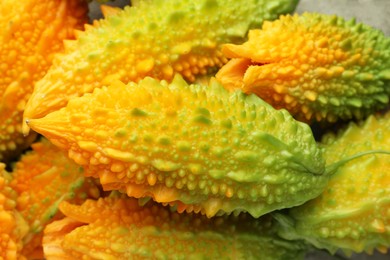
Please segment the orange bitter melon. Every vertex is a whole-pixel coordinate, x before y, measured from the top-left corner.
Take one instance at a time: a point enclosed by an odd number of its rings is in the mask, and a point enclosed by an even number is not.
[[[23,113],[27,100],[33,91],[34,83],[43,77],[53,60],[53,55],[63,49],[63,40],[74,38],[73,30],[82,28],[82,24],[87,21],[87,3],[83,0],[26,0],[17,2],[10,0],[1,0],[0,5],[0,127],[0,162],[16,155],[21,150],[27,147],[33,141],[34,135],[24,139],[22,132],[22,121]]]
[[[24,220],[22,216],[17,212],[16,208],[17,192],[9,185],[12,179],[12,175],[6,172],[4,164],[0,163],[0,259],[14,260],[21,259],[27,259],[21,253],[23,245],[22,239],[26,235],[28,228],[27,224]]]
[[[82,168],[67,157],[65,153],[52,144],[47,140],[43,140],[32,145],[33,150],[22,156],[20,160],[16,163],[12,172],[12,180],[9,186],[17,193],[16,208],[28,225],[28,232],[23,238],[23,247],[22,254],[29,258],[43,258],[43,252],[41,246],[44,227],[53,220],[63,217],[58,211],[58,206],[61,201],[70,201],[74,203],[81,203],[87,198],[97,198],[101,195],[96,180],[85,178],[82,172]]]
[[[68,217],[53,223],[46,227],[43,243],[45,254],[48,258],[69,259],[185,259],[258,259],[259,255],[263,259],[302,259],[306,248],[299,243],[286,241],[275,236],[271,219],[267,217],[257,220],[246,214],[217,217],[210,219],[198,214],[180,214],[160,205],[149,202],[141,207],[135,198],[109,197],[97,200],[88,200],[81,206],[72,205],[68,203],[60,203],[60,209]]]
[[[264,22],[262,30],[252,30],[249,34],[249,40],[241,45],[228,44],[224,46],[223,53],[232,59],[218,72],[216,77],[227,87],[231,89],[240,88],[246,93],[255,93],[278,109],[285,108],[297,118],[304,121],[335,121],[339,119],[347,120],[353,118],[362,119],[377,110],[385,108],[389,102],[390,90],[390,38],[386,37],[381,31],[353,20],[347,21],[340,17],[329,15],[313,13],[305,13],[301,15],[286,15],[273,22]]]

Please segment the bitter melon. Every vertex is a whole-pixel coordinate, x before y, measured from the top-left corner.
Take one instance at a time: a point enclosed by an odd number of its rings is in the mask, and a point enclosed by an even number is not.
[[[42,242],[43,230],[46,225],[54,220],[63,217],[58,212],[58,206],[60,202],[65,200],[80,204],[87,198],[97,198],[101,195],[98,186],[95,180],[83,177],[82,168],[69,159],[64,152],[53,145],[47,140],[43,140],[32,145],[33,150],[22,156],[22,158],[16,163],[12,173],[13,178],[9,186],[17,193],[16,208],[28,225],[28,232],[23,238],[23,245],[22,254],[28,258],[43,259]]]
[[[66,105],[69,99],[82,95],[106,84],[115,79],[119,79],[126,83],[130,81],[138,81],[146,76],[150,76],[160,79],[171,80],[177,71],[189,80],[193,80],[196,74],[205,74],[209,68],[221,67],[227,60],[220,51],[222,43],[233,42],[238,43],[243,41],[248,29],[260,26],[265,19],[276,19],[279,14],[290,12],[295,8],[298,0],[260,0],[256,1],[218,0],[201,0],[197,1],[187,0],[150,0],[148,1],[132,1],[133,6],[127,6],[123,10],[100,21],[96,21],[94,26],[88,26],[85,32],[80,32],[77,41],[67,41],[65,54],[57,57],[53,66],[42,80],[38,82],[31,97],[28,102],[24,115],[24,120],[42,117],[48,113]],[[28,133],[28,126],[24,125],[24,132]]]
[[[23,245],[22,239],[26,235],[28,228],[27,224],[21,216],[16,209],[17,193],[10,187],[10,183],[12,179],[12,175],[5,171],[5,165],[0,162],[0,259],[14,260],[19,259],[26,259],[21,253]]]
[[[141,207],[135,198],[112,197],[96,200],[87,200],[82,206],[77,206],[66,203],[60,203],[60,209],[68,218],[51,223],[45,230],[44,243],[45,255],[50,259],[79,259],[83,258],[90,259],[260,259],[270,260],[285,259],[302,259],[306,248],[299,243],[289,242],[279,238],[274,233],[271,219],[266,217],[257,220],[244,213],[238,216],[217,217],[210,219],[197,214],[179,214],[157,204],[149,203]]]
[[[308,125],[294,120],[286,110],[276,110],[254,95],[247,96],[241,92],[230,93],[214,80],[208,85],[189,85],[178,75],[171,84],[147,77],[138,84],[134,83],[125,84],[118,82],[70,101],[67,106],[40,119],[33,119],[28,122],[33,130],[46,136],[50,141],[68,151],[68,155],[79,164],[85,167],[86,176],[99,177],[104,188],[110,190],[119,190],[137,198],[150,196],[156,201],[177,205],[179,211],[201,211],[211,217],[220,212],[246,211],[257,217],[273,210],[298,205],[318,195],[326,184],[328,177],[321,151],[318,147]]]
[[[364,251],[370,253],[375,249],[385,253],[390,246],[390,155],[380,154],[374,155],[367,155],[354,160],[340,167],[336,173],[332,176],[326,189],[319,197],[299,207],[294,208],[290,212],[292,220],[284,222],[285,226],[280,233],[287,238],[294,238],[305,239],[320,248],[324,248],[333,253],[340,248],[348,254]],[[336,136],[332,134],[326,135],[323,140],[325,146],[324,155],[327,161],[332,162],[339,160],[343,157],[367,150],[378,149],[390,150],[390,138],[389,134],[390,124],[390,112],[383,116],[370,116],[363,125],[350,124],[347,130]]]
[[[54,53],[63,50],[63,40],[74,38],[74,29],[81,29],[83,23],[87,21],[87,3],[83,0],[26,0],[17,2],[10,0],[1,0],[0,5],[0,121],[0,161],[4,161],[16,156],[20,151],[29,146],[34,138],[33,134],[26,139],[22,134],[22,123],[23,111],[27,101],[33,91],[34,83],[43,77],[52,63]]]
[[[347,120],[353,118],[362,119],[375,111],[386,107],[389,102],[390,90],[390,39],[380,31],[361,23],[357,23],[353,20],[347,21],[340,17],[329,15],[313,13],[305,13],[301,15],[286,15],[273,22],[264,22],[262,30],[252,30],[249,34],[249,40],[242,45],[226,44],[223,49],[224,54],[233,59],[220,70],[216,76],[226,87],[242,89],[246,93],[255,93],[278,109],[285,108],[297,118],[306,122],[315,121],[328,121],[333,122],[339,119]]]

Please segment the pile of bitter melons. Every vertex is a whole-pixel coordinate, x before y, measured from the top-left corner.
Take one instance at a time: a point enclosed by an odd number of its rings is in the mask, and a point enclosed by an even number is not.
[[[374,28],[339,17],[314,13],[291,15],[299,1],[281,0],[238,1],[206,0],[137,0],[122,9],[102,5],[104,19],[87,24],[88,4],[86,0],[27,0],[15,5],[13,1],[3,0],[0,4],[0,119],[0,259],[302,259],[309,250],[324,249],[332,254],[341,251],[346,254],[379,251],[385,254],[390,246],[390,112],[386,112],[390,95],[390,39]],[[327,133],[318,141],[313,136],[312,124],[320,125]],[[338,133],[330,131],[339,121],[347,122]]]

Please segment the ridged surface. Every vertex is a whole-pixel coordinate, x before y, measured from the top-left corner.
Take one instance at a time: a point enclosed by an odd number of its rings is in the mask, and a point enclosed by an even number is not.
[[[9,173],[5,171],[5,165],[0,162],[0,259],[12,260],[21,259],[27,259],[21,255],[21,251],[23,246],[22,239],[26,233],[28,228],[22,217],[17,213],[16,207],[17,193],[11,188],[10,184],[12,177]]]
[[[82,23],[87,22],[87,2],[82,0],[26,0],[16,3],[10,0],[1,0],[0,5],[0,102],[0,161],[10,158],[31,144],[34,137],[24,138],[22,134],[22,123],[23,111],[27,101],[33,91],[34,83],[43,77],[51,64],[55,53],[63,50],[63,40],[74,38],[73,29],[81,28]]]
[[[202,0],[198,1],[184,0],[154,0],[150,1],[133,1],[133,5],[113,15],[109,14],[106,19],[95,22],[95,26],[88,26],[85,33],[79,33],[77,41],[71,41],[66,43],[66,54],[58,57],[49,72],[37,85],[32,96],[27,105],[24,118],[39,118],[50,112],[66,105],[70,98],[90,92],[95,88],[108,84],[114,79],[119,79],[125,82],[138,81],[146,76],[170,80],[177,71],[188,79],[193,81],[196,74],[205,74],[209,68],[221,67],[226,61],[220,50],[221,44],[228,42],[242,42],[249,28],[259,27],[264,19],[276,19],[279,14],[293,11],[297,3],[297,0],[250,1]]]
[[[44,248],[47,259],[102,259],[258,259],[259,255],[263,259],[303,259],[304,248],[298,243],[293,243],[277,238],[272,230],[272,224],[269,218],[263,218],[257,221],[248,215],[208,218],[195,214],[179,214],[157,204],[149,203],[140,208],[137,199],[112,197],[96,200],[98,201],[88,200],[81,206],[77,206],[66,203],[61,203],[60,208],[67,218],[52,223],[45,229]]]
[[[217,212],[248,211],[254,216],[259,216],[276,209],[297,205],[318,195],[328,179],[324,171],[324,162],[308,125],[295,121],[285,110],[277,111],[254,95],[246,96],[240,92],[230,93],[215,81],[211,82],[209,86],[197,85],[189,85],[178,75],[170,85],[147,77],[138,84],[132,83],[125,85],[119,82],[70,101],[67,107],[39,119],[30,120],[30,126],[36,131],[44,135],[57,145],[69,151],[69,156],[79,164],[84,166],[86,175],[100,178],[101,183],[105,189],[117,189],[137,198],[150,196],[159,202],[165,202],[174,205],[178,201],[178,210],[201,211],[209,216],[214,216]]]
[[[26,221],[29,227],[28,232],[23,238],[24,243],[22,252],[26,257],[36,259],[43,258],[43,253],[41,245],[42,241],[43,230],[46,225],[54,220],[63,217],[58,211],[58,206],[61,201],[70,201],[73,203],[81,203],[87,198],[98,198],[100,195],[100,191],[95,180],[85,178],[81,167],[68,158],[65,153],[45,139],[32,145],[32,151],[22,156],[21,160],[17,162],[12,173],[12,179],[10,186],[17,194],[16,205],[16,209]]]
[[[385,253],[390,246],[390,155],[380,154],[362,156],[350,162],[339,168],[336,174],[332,176],[326,189],[319,197],[301,206],[291,210],[291,214],[295,220],[295,231],[298,237],[306,239],[321,248],[325,248],[334,253],[339,247],[348,253],[365,251],[371,253],[375,249]],[[390,151],[390,112],[383,117],[376,117],[372,116],[362,125],[351,124],[346,131],[336,136],[329,135],[323,140],[325,147],[324,155],[329,163],[335,162],[344,157],[368,150],[379,149]]]
[[[233,59],[218,72],[217,77],[224,85],[231,89],[239,88],[248,93],[255,93],[271,104],[276,108],[285,108],[300,120],[307,121],[335,121],[339,119],[363,118],[376,110],[385,108],[389,102],[390,88],[390,39],[384,36],[382,32],[363,24],[357,23],[353,20],[347,21],[340,17],[313,13],[305,13],[299,16],[282,16],[279,20],[264,23],[262,30],[252,30],[249,34],[249,40],[241,45],[227,44],[223,50],[224,54]]]

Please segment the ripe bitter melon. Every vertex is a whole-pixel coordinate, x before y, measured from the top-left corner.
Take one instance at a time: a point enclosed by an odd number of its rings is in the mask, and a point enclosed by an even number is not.
[[[294,0],[264,0],[252,1],[222,0],[201,0],[197,1],[187,0],[148,0],[144,1],[132,1],[133,6],[128,6],[113,15],[110,11],[105,19],[95,22],[95,26],[88,26],[85,31],[79,33],[77,41],[67,41],[65,54],[57,57],[52,67],[44,78],[38,82],[26,107],[24,115],[24,120],[31,118],[40,118],[48,113],[66,105],[69,99],[80,96],[106,84],[117,78],[126,83],[130,81],[138,81],[146,76],[150,76],[159,79],[171,80],[176,72],[180,73],[189,80],[194,80],[196,75],[206,73],[208,69],[221,67],[227,60],[221,52],[221,44],[229,42],[243,42],[249,28],[259,27],[265,19],[275,19],[281,14],[293,11],[298,1]],[[28,133],[28,126],[24,125],[24,132]]]
[[[20,252],[28,258],[41,259],[43,258],[42,242],[43,230],[47,224],[63,216],[58,211],[58,204],[64,200],[80,204],[87,198],[98,198],[100,195],[99,187],[95,179],[83,177],[82,168],[67,157],[66,153],[55,146],[45,139],[32,145],[32,150],[22,156],[20,160],[16,163],[12,172],[12,180],[9,185],[17,193],[16,208],[28,225],[28,231],[23,238],[23,248]]]
[[[72,205],[68,203],[61,203],[60,208],[67,218],[52,223],[46,228],[43,242],[45,254],[48,258],[65,259],[79,259],[83,258],[94,259],[252,259],[276,260],[289,259],[303,259],[306,248],[302,244],[283,240],[277,237],[273,229],[272,219],[265,217],[257,220],[246,214],[217,217],[210,219],[198,214],[180,214],[160,205],[150,202],[143,206],[139,206],[138,202],[135,198],[121,197],[107,197],[96,200],[88,200],[81,206]]]
[[[285,238],[304,239],[320,248],[324,248],[333,253],[340,248],[348,254],[364,251],[370,253],[375,249],[385,253],[390,246],[390,154],[373,154],[364,156],[349,162],[339,168],[331,178],[325,190],[319,197],[312,200],[303,205],[290,210],[291,219],[283,222],[285,224],[280,233]],[[344,131],[337,135],[331,134],[326,135],[323,140],[324,148],[324,155],[327,161],[332,162],[338,161],[342,157],[373,149],[379,149],[390,150],[390,112],[383,116],[371,116],[361,125],[352,124]]]
[[[26,259],[21,253],[23,245],[22,239],[26,234],[28,230],[28,226],[21,215],[20,215],[16,209],[17,194],[15,190],[13,190],[9,183],[12,181],[12,175],[8,173],[5,169],[5,164],[0,163],[0,229],[0,259],[7,259],[11,260],[22,259]]]
[[[118,82],[70,101],[67,106],[40,119],[33,119],[28,122],[31,128],[47,137],[50,141],[68,151],[68,156],[84,167],[86,176],[99,177],[104,188],[110,190],[119,190],[137,198],[150,196],[156,201],[176,205],[179,211],[200,211],[211,217],[219,212],[247,211],[257,217],[273,210],[298,205],[320,194],[328,179],[325,163],[308,125],[294,120],[287,111],[274,109],[255,95],[246,95],[239,91],[231,94],[213,79],[209,85],[189,85],[178,75],[171,84],[150,78],[146,78],[140,82],[125,84]]]
[[[279,20],[264,23],[262,30],[253,30],[249,32],[249,40],[242,45],[228,44],[223,47],[224,54],[233,59],[222,68],[216,75],[223,85],[231,89],[240,88],[246,93],[255,93],[278,109],[285,108],[300,120],[309,122],[314,120],[334,122],[338,119],[347,120],[353,118],[362,119],[377,110],[385,108],[389,102],[390,90],[390,39],[380,31],[361,23],[357,23],[353,20],[347,21],[340,17],[329,15],[313,13],[305,13],[301,15],[292,15],[281,16]]]
[[[0,161],[5,161],[17,156],[20,151],[28,147],[34,139],[34,135],[24,138],[22,132],[22,124],[23,112],[28,99],[33,91],[35,82],[42,78],[52,63],[54,54],[63,50],[63,39],[74,39],[74,30],[82,28],[83,23],[87,22],[87,3],[83,0],[26,0],[17,2],[10,0],[1,0],[0,5],[0,128]]]

